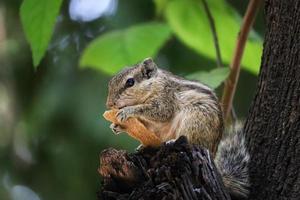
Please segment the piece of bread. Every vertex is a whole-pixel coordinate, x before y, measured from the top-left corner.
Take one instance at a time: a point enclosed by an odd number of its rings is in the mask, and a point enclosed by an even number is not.
[[[118,125],[121,125],[124,130],[132,137],[137,140],[140,141],[143,146],[150,146],[154,147],[158,146],[162,143],[159,137],[155,135],[156,134],[152,132],[147,129],[142,122],[135,118],[130,118],[124,122],[119,122],[116,117],[118,110],[110,110],[104,112],[103,117],[107,120]]]

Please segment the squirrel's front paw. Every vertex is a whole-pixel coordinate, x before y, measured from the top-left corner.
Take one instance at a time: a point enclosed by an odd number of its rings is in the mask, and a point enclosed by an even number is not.
[[[110,127],[114,134],[118,134],[122,132],[124,132],[124,131],[121,126],[113,123],[110,125]]]
[[[118,120],[118,121],[123,122],[127,120],[130,116],[131,112],[131,109],[129,108],[124,108],[119,111],[118,112],[116,116]]]

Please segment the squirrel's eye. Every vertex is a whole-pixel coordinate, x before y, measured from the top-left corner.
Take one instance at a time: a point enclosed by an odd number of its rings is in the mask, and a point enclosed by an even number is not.
[[[126,87],[130,87],[134,85],[134,81],[135,82],[133,78],[128,78],[130,79],[127,79],[126,83]]]

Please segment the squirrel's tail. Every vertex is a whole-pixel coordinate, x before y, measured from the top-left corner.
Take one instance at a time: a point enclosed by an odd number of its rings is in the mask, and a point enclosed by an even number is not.
[[[247,150],[245,144],[244,134],[242,133],[241,128],[233,127],[231,133],[226,136],[220,143],[217,154],[216,155],[215,162],[223,180],[225,186],[228,190],[231,196],[235,198],[242,199],[247,198],[249,191],[250,184],[249,183],[249,176],[248,169],[249,155]]]

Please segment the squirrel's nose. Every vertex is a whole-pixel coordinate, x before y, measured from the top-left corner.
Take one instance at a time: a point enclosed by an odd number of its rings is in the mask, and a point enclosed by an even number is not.
[[[111,101],[107,100],[106,105],[108,108],[111,108],[115,106],[115,103]]]

